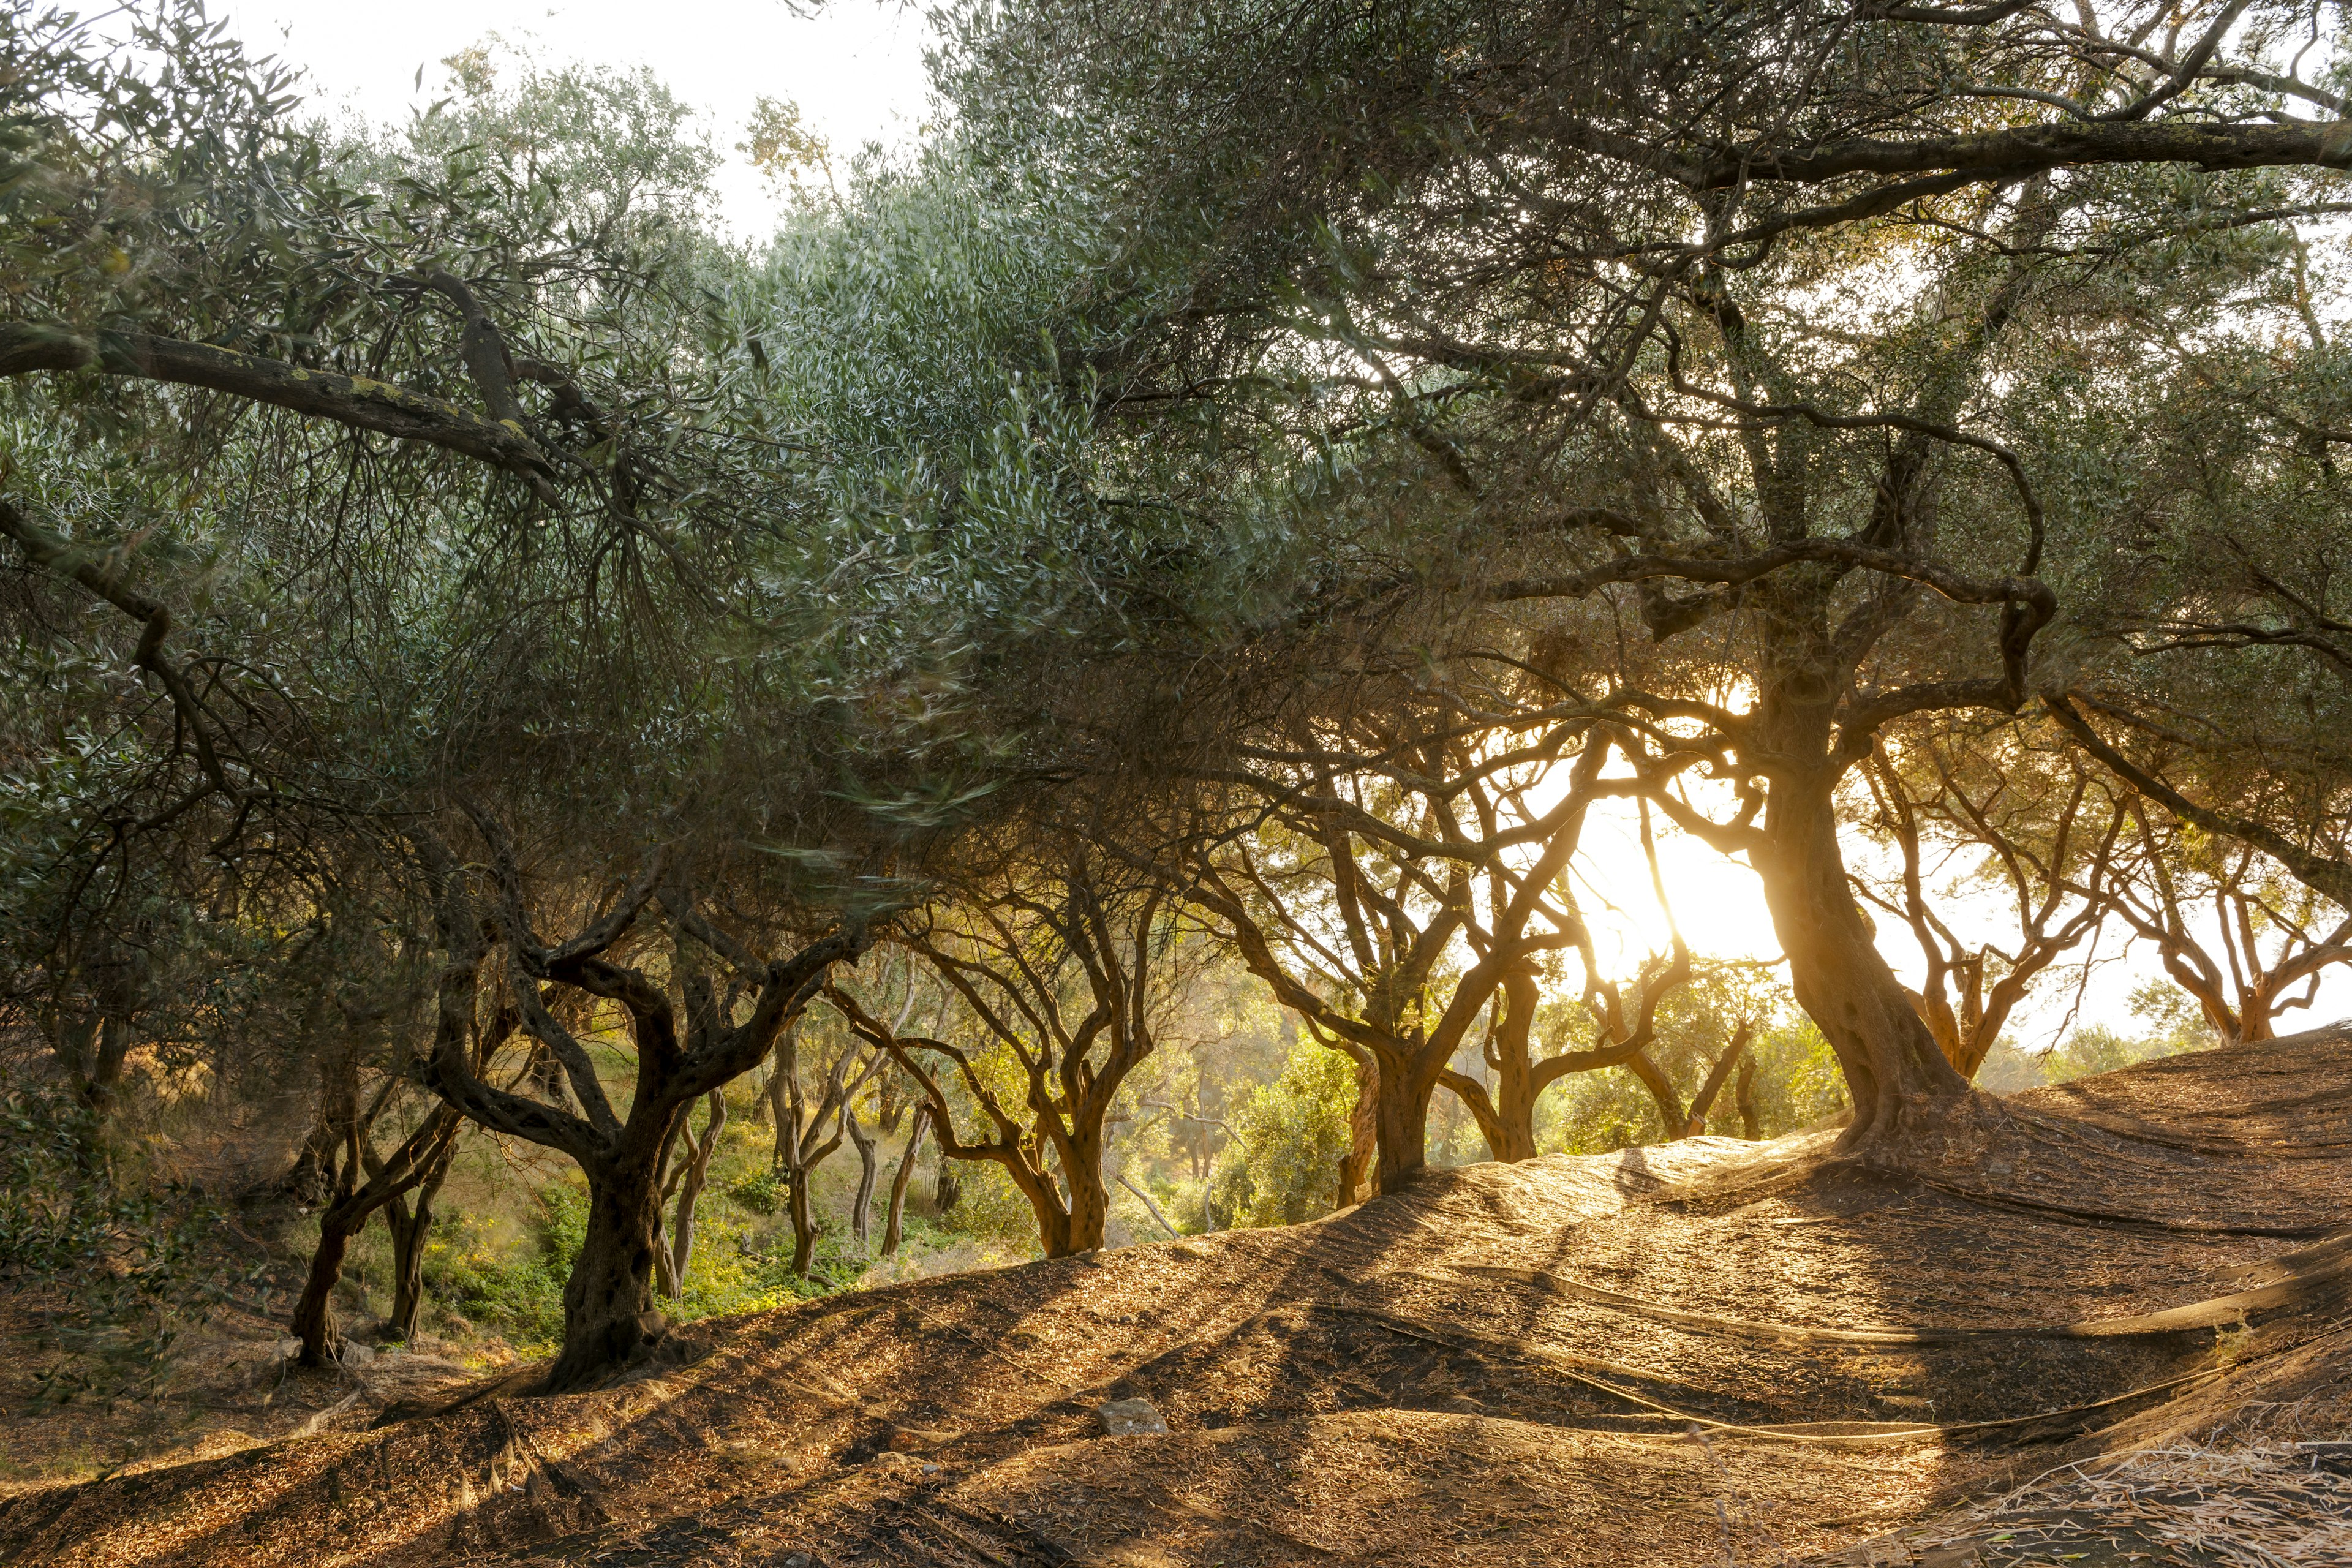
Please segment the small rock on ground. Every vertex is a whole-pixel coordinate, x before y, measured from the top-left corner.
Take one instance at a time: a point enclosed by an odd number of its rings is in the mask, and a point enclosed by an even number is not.
[[[1097,1413],[1108,1436],[1121,1436],[1154,1434],[1166,1435],[1169,1429],[1162,1415],[1150,1400],[1139,1397],[1108,1402],[1097,1406]]]

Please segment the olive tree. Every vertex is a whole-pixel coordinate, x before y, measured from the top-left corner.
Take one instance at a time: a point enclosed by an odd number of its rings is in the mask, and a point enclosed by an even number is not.
[[[1148,1],[1120,7],[1035,3],[975,29],[948,81],[974,122],[1001,124],[1008,148],[1050,110],[1073,152],[1131,170],[1133,224],[1189,250],[1190,286],[1155,324],[1093,363],[1103,416],[1192,442],[1228,481],[1166,496],[1249,525],[1280,430],[1293,444],[1290,501],[1351,517],[1358,544],[1294,582],[1307,610],[1437,596],[1467,616],[1545,620],[1583,650],[1576,689],[1649,726],[1630,750],[1654,806],[1758,871],[1801,1003],[1836,1050],[1855,1102],[1849,1147],[1890,1148],[1969,1092],[1879,951],[1848,879],[1842,791],[1888,725],[1923,713],[2015,713],[2064,668],[2034,661],[2073,585],[2095,584],[2115,563],[2116,495],[2087,481],[2148,404],[2146,281],[2175,337],[2236,332],[2235,298],[2281,227],[2333,207],[2329,172],[2352,160],[2334,86],[2293,74],[2307,7],[2210,4],[2176,21],[2158,6],[1849,9],[1808,0],[1700,12],[1646,5],[1202,7]],[[1701,776],[1723,785],[1718,807],[1682,787]]]

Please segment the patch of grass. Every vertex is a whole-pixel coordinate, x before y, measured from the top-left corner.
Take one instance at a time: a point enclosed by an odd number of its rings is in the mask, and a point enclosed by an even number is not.
[[[426,1242],[424,1273],[425,1288],[436,1302],[470,1325],[495,1329],[526,1356],[551,1353],[562,1340],[564,1284],[583,1237],[588,1199],[583,1186],[574,1181],[558,1181],[536,1192],[538,1212],[530,1217],[521,1247],[502,1250],[491,1244],[487,1225],[471,1215],[451,1215]]]
[[[548,1184],[535,1194],[538,1213],[528,1217],[520,1242],[499,1247],[489,1222],[466,1214],[448,1215],[427,1244],[425,1269],[428,1295],[445,1311],[463,1321],[449,1327],[497,1332],[524,1356],[553,1353],[562,1336],[564,1285],[584,1234],[588,1194],[576,1180]],[[760,1205],[768,1184],[748,1177],[705,1194],[697,1216],[696,1244],[682,1283],[682,1299],[660,1303],[678,1321],[764,1310],[855,1286],[874,1263],[843,1225],[821,1228],[807,1276],[791,1271],[791,1234],[771,1224]],[[961,1237],[909,1215],[907,1243],[909,1251],[941,1251]]]

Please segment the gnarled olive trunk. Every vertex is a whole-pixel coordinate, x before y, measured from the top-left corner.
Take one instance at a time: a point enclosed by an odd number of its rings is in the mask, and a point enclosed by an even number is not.
[[[1065,1250],[1050,1256],[1062,1256],[1097,1249],[1103,1244],[1109,1207],[1108,1187],[1102,1175],[1102,1141],[1098,1128],[1081,1128],[1072,1140],[1071,1154],[1063,1175],[1068,1196],[1068,1219]]]
[[[679,1136],[685,1153],[669,1173],[664,1191],[676,1193],[668,1231],[656,1249],[656,1284],[660,1293],[674,1300],[682,1298],[684,1280],[696,1241],[698,1199],[707,1184],[709,1167],[729,1116],[724,1091],[715,1090],[706,1097],[709,1112],[703,1135],[695,1139],[686,1118],[682,1117]]]
[[[1679,1137],[1696,1137],[1704,1134],[1706,1122],[1735,1068],[1740,1070],[1742,1086],[1752,1084],[1752,1062],[1747,1053],[1755,1030],[1752,1021],[1744,1020],[1736,1027],[1732,1039],[1720,1054],[1688,1107],[1685,1121],[1677,1132]]]
[[[913,1110],[908,1140],[891,1185],[886,1217],[885,1232],[879,1250],[881,1256],[893,1257],[902,1243],[905,1204],[909,1184],[929,1116],[928,1105],[919,1103]]]
[[[1510,1163],[1535,1158],[1534,1111],[1541,1093],[1552,1079],[1538,1070],[1531,1047],[1532,1022],[1541,994],[1533,971],[1520,967],[1504,976],[1502,1005],[1488,1034],[1485,1054],[1495,1077],[1491,1087],[1449,1068],[1440,1079],[1473,1113],[1493,1160]]]
[[[407,1197],[395,1194],[387,1205],[387,1222],[394,1246],[394,1300],[386,1331],[391,1339],[403,1342],[414,1341],[424,1294],[423,1268],[425,1248],[434,1218],[433,1203],[446,1175],[450,1159],[446,1153],[434,1163],[415,1190],[413,1205]]]
[[[359,1207],[354,1199],[348,1198],[321,1211],[320,1240],[314,1249],[303,1289],[297,1301],[289,1328],[301,1342],[296,1357],[299,1364],[315,1367],[332,1364],[341,1359],[342,1340],[332,1306],[332,1291],[340,1281],[351,1238],[363,1227],[370,1209]]]
[[[1029,1194],[1038,1226],[1042,1248],[1046,1258],[1059,1258],[1094,1250],[1101,1246],[1108,1205],[1097,1180],[1091,1203],[1075,1194],[1068,1207],[1050,1198]]]
[[[1050,1162],[1042,1156],[1033,1164],[1024,1160],[999,1160],[1034,1210],[1045,1257],[1061,1258],[1097,1249],[1103,1242],[1108,1211],[1108,1187],[1101,1172],[1102,1142],[1099,1128],[1082,1124],[1069,1134],[1059,1182]]]
[[[329,1121],[321,1121],[308,1132],[291,1167],[278,1184],[279,1190],[307,1206],[317,1206],[328,1201],[336,1185],[334,1164],[339,1146],[338,1131]]]
[[[810,1189],[816,1167],[812,1164],[805,1168],[787,1171],[788,1191],[787,1214],[793,1232],[794,1245],[790,1267],[795,1275],[805,1277],[813,1264],[814,1249],[818,1234]]]
[[[1426,1127],[1430,1104],[1443,1061],[1428,1071],[1415,1071],[1410,1063],[1383,1059],[1380,1064],[1374,1090],[1377,1144],[1377,1193],[1393,1194],[1426,1166]]]
[[[1537,1152],[1532,1126],[1534,1096],[1512,1094],[1513,1085],[1496,1083],[1491,1109],[1474,1100],[1463,1100],[1472,1111],[1493,1160],[1505,1163],[1517,1163],[1535,1158]]]
[[[1768,798],[1764,835],[1751,857],[1789,965],[1792,991],[1835,1053],[1853,1101],[1853,1119],[1842,1142],[1853,1149],[1900,1136],[1917,1110],[1969,1093],[1873,940],[1871,930],[1853,893],[1837,834],[1831,782],[1819,776],[1824,770],[1797,779],[1775,781]]]
[[[878,1182],[878,1158],[876,1137],[866,1132],[853,1106],[845,1110],[844,1129],[857,1154],[860,1163],[860,1175],[851,1205],[852,1228],[861,1249],[867,1248],[871,1239],[871,1205]]]
[[[1379,1146],[1377,1106],[1380,1067],[1369,1052],[1359,1049],[1355,1057],[1356,1098],[1348,1116],[1349,1145],[1340,1163],[1335,1206],[1344,1208],[1363,1201]]]
[[[1494,1090],[1496,1115],[1494,1125],[1480,1124],[1494,1160],[1513,1163],[1533,1159],[1537,1152],[1533,1123],[1538,1089],[1525,1059],[1506,1056],[1496,1071]]]
[[[1645,1053],[1635,1057],[1625,1064],[1648,1091],[1658,1110],[1665,1141],[1674,1141],[1681,1136],[1687,1114],[1671,1080]]]
[[[777,1170],[790,1170],[795,1156],[793,1143],[800,1130],[793,1126],[794,1114],[791,1100],[791,1085],[785,1065],[780,1060],[771,1068],[769,1077],[762,1089],[762,1096],[769,1104],[774,1132],[772,1163]]]
[[[611,1157],[586,1167],[591,1198],[583,1238],[564,1290],[565,1331],[562,1351],[541,1384],[541,1393],[557,1394],[592,1386],[632,1363],[658,1342],[667,1325],[655,1300],[656,1250],[661,1228],[660,1153],[667,1138],[647,1137],[644,1129],[632,1128]]]
[[[103,1146],[117,1110],[121,1085],[132,1037],[127,1020],[110,1013],[65,1030],[58,1047],[77,1095],[88,1112],[82,1142],[85,1158],[94,1163],[103,1163]]]
[[[289,1329],[302,1342],[297,1357],[302,1365],[326,1365],[340,1358],[341,1344],[332,1309],[332,1291],[339,1282],[351,1241],[375,1210],[430,1184],[418,1209],[421,1220],[412,1216],[402,1224],[414,1224],[414,1259],[402,1253],[401,1226],[394,1228],[396,1259],[420,1268],[424,1232],[428,1226],[430,1192],[437,1189],[453,1154],[460,1118],[446,1107],[437,1109],[361,1184],[357,1184],[356,1153],[341,1173],[334,1200],[320,1211],[320,1234]],[[397,1293],[394,1321],[401,1321]],[[402,1272],[395,1283],[395,1291],[408,1276]],[[413,1303],[407,1321],[413,1324]]]

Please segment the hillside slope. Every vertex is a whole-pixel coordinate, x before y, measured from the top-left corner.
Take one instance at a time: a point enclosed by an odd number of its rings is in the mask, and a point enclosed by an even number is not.
[[[65,1565],[531,1563],[853,1564],[1724,1563],[1843,1554],[1851,1562],[2317,1563],[2352,1560],[2352,1035],[2336,1030],[2188,1057],[1967,1109],[1907,1170],[1869,1170],[1828,1157],[1826,1134],[1756,1145],[1724,1140],[1433,1173],[1409,1191],[1302,1227],[1235,1233],[889,1288],[702,1328],[656,1376],[562,1400],[488,1397],[447,1413],[20,1495],[0,1508],[0,1562]],[[1165,1413],[1167,1435],[1104,1436],[1097,1406],[1136,1396]]]

